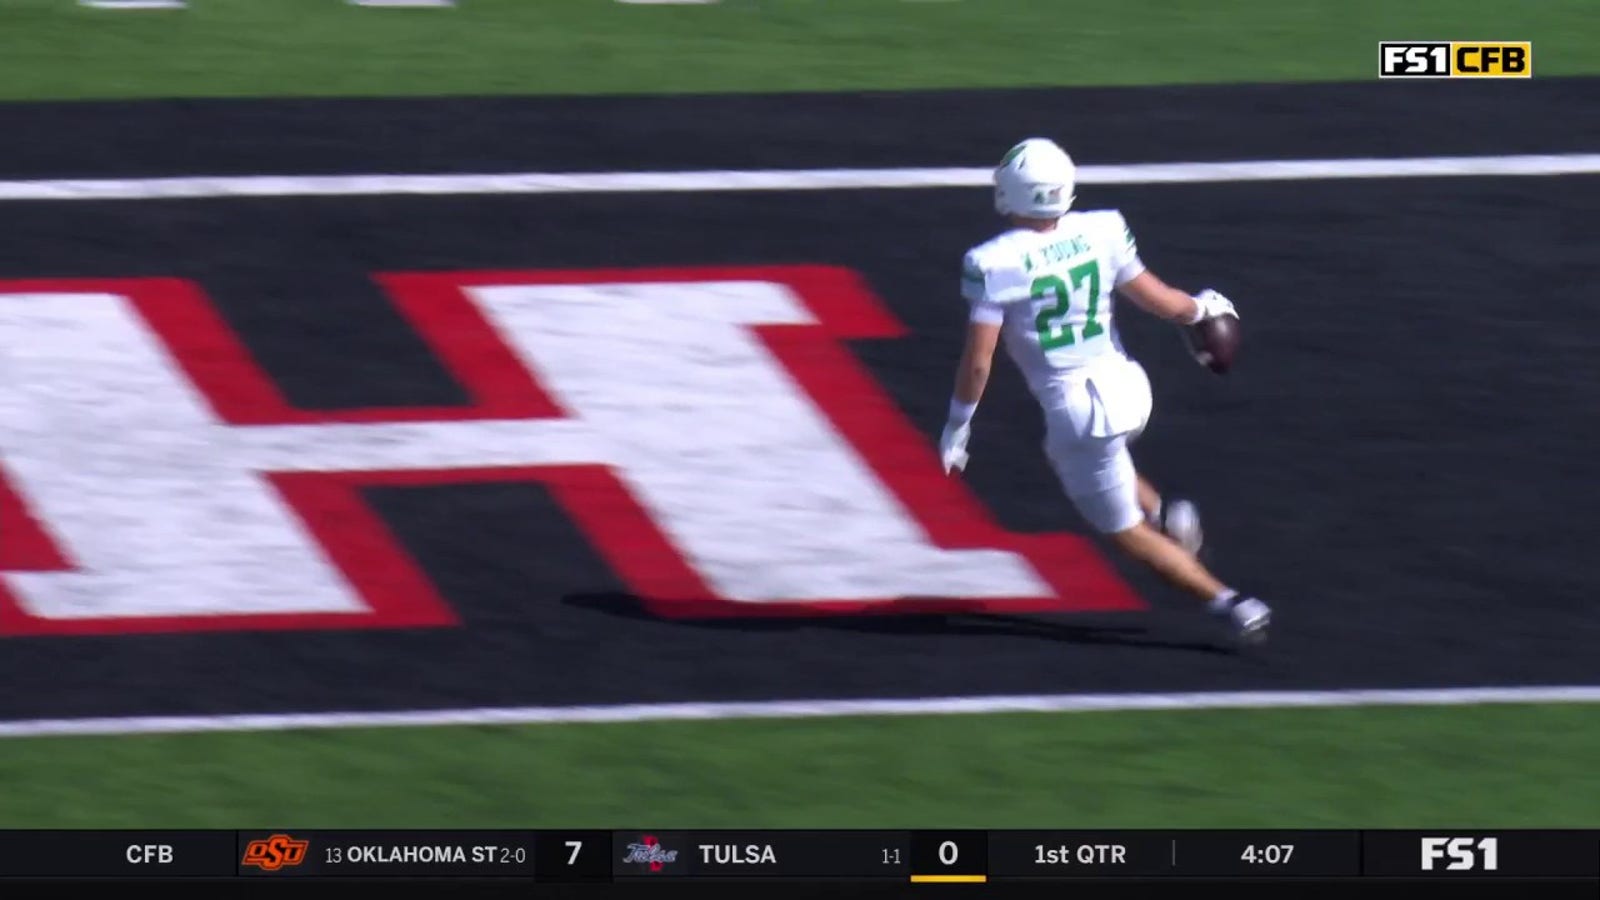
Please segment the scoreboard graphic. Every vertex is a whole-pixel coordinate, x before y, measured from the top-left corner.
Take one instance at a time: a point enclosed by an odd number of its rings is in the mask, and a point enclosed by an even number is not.
[[[1600,895],[1600,830],[1471,832],[1367,831],[685,831],[347,831],[278,829],[265,831],[0,831],[0,878],[253,879],[504,879],[549,883],[627,883],[731,880],[900,882],[945,884],[1090,879],[1166,880],[1271,878],[1360,880],[1567,879],[1586,883],[1591,894]]]

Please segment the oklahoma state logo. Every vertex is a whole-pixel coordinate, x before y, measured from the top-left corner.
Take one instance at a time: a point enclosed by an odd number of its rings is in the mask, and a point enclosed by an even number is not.
[[[290,407],[194,283],[172,279],[0,282],[0,629],[0,635],[143,630],[453,625],[453,608],[360,497],[362,487],[521,480],[543,483],[632,591],[663,616],[733,616],[904,610],[1101,610],[1142,606],[1086,541],[1067,535],[1018,535],[1001,529],[959,480],[943,476],[931,441],[909,422],[840,341],[901,336],[902,329],[853,273],[825,267],[434,273],[377,275],[394,302],[473,399],[468,406],[311,412]]]
[[[249,866],[271,872],[300,865],[305,859],[309,845],[308,841],[295,839],[288,835],[279,833],[264,839],[253,840],[247,844],[242,856],[242,865]]]

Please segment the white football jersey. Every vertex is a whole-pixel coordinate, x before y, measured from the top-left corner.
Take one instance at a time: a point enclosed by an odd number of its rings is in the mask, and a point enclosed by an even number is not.
[[[1111,356],[1127,359],[1114,320],[1114,289],[1144,271],[1132,233],[1119,210],[1068,212],[1051,232],[1011,229],[968,251],[963,261],[962,293],[971,306],[970,321],[1002,325],[1002,339],[1008,352],[1036,394],[1059,372],[1080,368]]]

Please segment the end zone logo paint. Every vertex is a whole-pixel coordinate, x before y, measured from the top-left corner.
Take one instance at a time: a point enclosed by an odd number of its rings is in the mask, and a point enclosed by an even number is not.
[[[942,475],[931,440],[912,425],[840,341],[904,332],[853,272],[801,266],[707,269],[406,273],[376,275],[402,314],[473,399],[467,406],[309,412],[289,405],[194,284],[176,279],[0,282],[0,533],[0,635],[180,630],[451,626],[455,610],[359,496],[361,487],[526,481],[544,484],[621,579],[658,615],[681,618],[921,611],[1134,609],[1142,605],[1084,539],[1006,533],[959,480]]]

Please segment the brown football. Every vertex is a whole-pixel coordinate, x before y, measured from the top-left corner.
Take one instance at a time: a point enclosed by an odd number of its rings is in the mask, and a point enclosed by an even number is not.
[[[1230,315],[1222,315],[1205,319],[1185,329],[1192,355],[1201,364],[1217,374],[1223,374],[1231,370],[1235,363],[1242,338],[1238,317]]]

